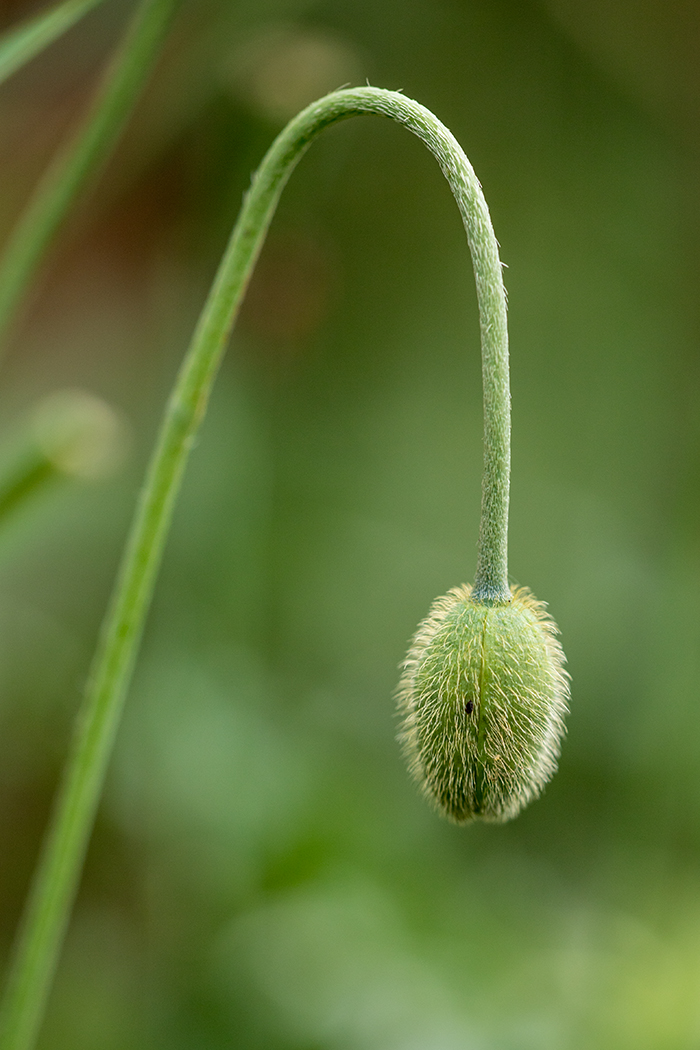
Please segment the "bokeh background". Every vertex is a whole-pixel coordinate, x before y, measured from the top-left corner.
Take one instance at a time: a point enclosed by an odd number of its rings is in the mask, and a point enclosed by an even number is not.
[[[2,452],[37,402],[55,389],[79,387],[102,396],[129,421],[129,457],[112,479],[57,488],[19,508],[0,532],[0,940],[6,955],[39,844],[129,518],[162,407],[248,181],[274,134],[300,106],[333,87],[366,82],[401,90],[432,108],[462,142],[484,186],[505,263],[510,305],[513,401],[512,577],[546,601],[559,624],[572,678],[572,710],[559,773],[531,809],[506,827],[453,827],[432,813],[407,777],[396,742],[392,695],[407,642],[435,596],[474,576],[481,450],[479,332],[470,263],[456,208],[432,158],[406,131],[372,117],[327,131],[298,167],[281,202],[188,471],[40,1047],[55,1050],[692,1050],[700,1045],[700,536],[699,201],[700,19],[690,0],[185,0],[154,78],[107,170],[74,212],[14,332],[0,382]],[[0,226],[7,233],[53,149],[81,111],[133,5],[109,0],[0,91]],[[27,0],[3,0],[0,29],[39,9]]]

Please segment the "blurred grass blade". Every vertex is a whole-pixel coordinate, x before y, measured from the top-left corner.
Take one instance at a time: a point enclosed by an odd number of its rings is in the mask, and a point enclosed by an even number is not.
[[[49,165],[11,235],[0,262],[0,351],[4,348],[5,338],[18,308],[45,254],[59,230],[71,206],[112,152],[157,57],[172,16],[181,0],[142,0],[127,30],[124,40],[108,67],[86,116]]]
[[[57,479],[58,474],[52,463],[37,452],[29,452],[4,476],[0,477],[0,527],[19,509],[27,503],[37,494],[46,488]]]
[[[102,0],[63,0],[65,1],[9,30],[0,37],[0,85],[69,29]]]

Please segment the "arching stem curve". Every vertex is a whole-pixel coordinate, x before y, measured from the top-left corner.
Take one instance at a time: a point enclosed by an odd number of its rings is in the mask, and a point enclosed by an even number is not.
[[[181,480],[234,320],[284,185],[307,147],[324,128],[355,115],[376,114],[394,119],[420,138],[436,157],[460,208],[472,255],[480,314],[485,418],[482,511],[478,561],[473,597],[487,604],[503,604],[512,600],[507,581],[507,528],[510,458],[510,413],[505,295],[497,246],[485,200],[473,169],[454,137],[428,109],[398,93],[368,87],[336,91],[306,108],[278,135],[254,177],[171,394],[138,504],[93,664],[66,770],[28,901],[3,1006],[0,1033],[0,1050],[29,1050],[34,1041],[79,880],[82,865]]]

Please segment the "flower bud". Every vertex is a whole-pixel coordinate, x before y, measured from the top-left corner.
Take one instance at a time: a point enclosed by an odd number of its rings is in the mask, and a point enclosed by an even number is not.
[[[403,721],[400,736],[411,772],[428,798],[452,821],[460,823],[477,818],[500,823],[512,818],[540,792],[556,770],[569,694],[567,674],[563,669],[564,655],[556,636],[557,628],[541,604],[524,587],[514,590],[509,604],[487,605],[473,599],[471,587],[464,585],[435,600],[426,620],[419,627],[405,661],[397,698]]]

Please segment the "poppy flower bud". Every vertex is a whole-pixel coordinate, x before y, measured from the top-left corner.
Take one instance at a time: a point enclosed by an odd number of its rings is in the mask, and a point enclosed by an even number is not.
[[[568,676],[563,669],[564,655],[556,636],[558,630],[541,604],[524,587],[513,590],[511,603],[488,605],[472,598],[472,588],[464,585],[437,599],[416,633],[406,659],[398,693],[399,709],[404,721],[400,735],[411,772],[427,797],[451,820],[460,823],[476,818],[499,823],[510,819],[539,794],[556,769],[567,710]]]

